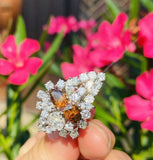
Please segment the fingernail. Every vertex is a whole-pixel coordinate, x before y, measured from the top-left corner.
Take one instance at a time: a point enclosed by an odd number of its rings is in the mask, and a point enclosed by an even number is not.
[[[112,144],[111,140],[111,136],[108,129],[99,121],[97,120],[95,120],[92,122],[97,129],[102,133],[105,139],[106,143],[107,144],[110,149],[111,147],[111,142]]]
[[[55,141],[60,138],[59,133],[57,132],[53,132],[49,134],[47,134],[47,136],[51,141]]]

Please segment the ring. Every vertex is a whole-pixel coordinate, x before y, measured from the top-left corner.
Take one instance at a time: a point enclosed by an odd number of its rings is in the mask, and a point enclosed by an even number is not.
[[[59,136],[65,137],[66,138],[68,134],[72,139],[73,139],[79,136],[79,132],[78,129],[84,129],[88,126],[88,122],[92,117],[92,113],[95,107],[94,107],[92,103],[94,102],[94,96],[97,95],[101,88],[104,80],[105,80],[105,73],[101,72],[95,73],[97,72],[92,71],[91,72],[85,73],[80,74],[78,77],[70,78],[66,81],[59,79],[55,86],[53,82],[49,81],[45,84],[46,91],[40,90],[38,91],[37,96],[42,101],[37,101],[36,106],[37,109],[41,110],[41,112],[38,125],[39,130],[42,131],[46,132],[48,134],[55,132],[58,132]]]

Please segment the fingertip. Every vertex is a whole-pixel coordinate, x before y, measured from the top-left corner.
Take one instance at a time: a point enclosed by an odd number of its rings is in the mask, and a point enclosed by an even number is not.
[[[78,139],[78,143],[80,151],[83,156],[88,159],[100,159],[104,158],[108,155],[114,145],[115,141],[115,140],[114,136],[110,130],[99,121],[97,120],[91,120],[89,123],[88,128],[87,126],[86,130],[80,130],[80,135]]]
[[[113,160],[111,159],[116,160],[132,160],[127,154],[121,151],[116,150],[112,150],[109,154],[105,160]]]

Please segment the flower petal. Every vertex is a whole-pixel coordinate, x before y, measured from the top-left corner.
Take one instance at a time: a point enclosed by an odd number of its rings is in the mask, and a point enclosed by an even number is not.
[[[21,43],[20,48],[19,55],[21,59],[24,59],[30,56],[34,53],[40,49],[40,45],[39,45],[38,41],[31,39],[26,39]]]
[[[99,37],[99,38],[101,42],[101,45],[102,43],[104,47],[106,45],[104,44],[108,44],[106,43],[112,41],[112,40],[114,37],[113,36],[113,32],[111,24],[106,21],[103,21],[100,25],[98,29]]]
[[[116,18],[112,25],[113,31],[116,36],[117,36],[121,35],[124,27],[125,22],[127,21],[128,17],[125,13],[120,13]]]
[[[138,121],[142,121],[146,120],[146,119],[150,113],[151,104],[150,101],[142,99],[141,97],[137,95],[133,95],[133,96],[126,98],[124,98],[124,101],[127,115],[129,118],[130,119]]]
[[[33,58],[30,58],[26,61],[25,66],[25,67],[27,70],[29,72],[34,75],[34,73],[35,75],[42,64],[44,62],[39,58],[35,57],[31,57]]]
[[[73,64],[64,62],[64,63],[61,64],[61,68],[63,76],[66,80],[70,78],[71,76],[71,78],[79,75],[80,73],[77,66]]]
[[[21,70],[17,70],[12,74],[10,75],[9,79],[8,79],[11,84],[17,85],[21,85],[26,83],[29,77],[29,73],[25,70],[23,69],[19,69]]]
[[[14,69],[13,65],[8,61],[3,59],[0,59],[0,74],[3,75],[9,75]]]
[[[153,68],[150,72],[150,73],[147,71],[142,74],[141,75],[137,77],[136,82],[136,89],[137,93],[144,97],[144,98],[151,99],[153,96]]]
[[[145,42],[143,48],[144,46],[143,50],[144,48],[144,56],[148,58],[153,58],[153,41],[146,41],[146,44]]]
[[[146,120],[148,121],[143,122],[141,125],[142,128],[145,129],[149,130],[153,132],[153,114]]]
[[[1,46],[1,50],[2,54],[5,58],[11,59],[15,59],[17,55],[16,54],[17,50],[17,46],[15,42],[15,37],[12,35],[10,35]]]

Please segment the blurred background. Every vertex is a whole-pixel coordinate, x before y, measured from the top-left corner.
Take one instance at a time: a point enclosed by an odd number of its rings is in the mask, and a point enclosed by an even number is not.
[[[57,0],[4,0],[0,0],[0,44],[2,43],[6,33],[6,29],[11,26],[11,32],[14,32],[16,20],[18,15],[21,13],[25,21],[27,32],[27,37],[37,39],[40,37],[43,25],[45,25],[51,15],[55,15],[56,16],[61,15],[65,16],[74,15],[78,19],[94,19],[99,23],[106,18],[110,20],[112,19],[110,12],[108,12],[108,8],[106,4],[105,0]],[[23,111],[22,120],[23,125],[27,124],[27,123],[33,119],[33,113],[37,112],[35,108],[36,97],[36,93],[38,89],[37,89],[25,103]],[[5,86],[0,88],[0,114],[5,110],[6,106],[5,102],[6,98],[6,90]],[[121,10],[128,13],[129,9],[130,0],[113,0]],[[5,129],[6,118],[4,115],[0,120],[0,127]],[[31,136],[37,132],[36,122],[30,128]],[[51,79],[55,82],[57,78],[47,74],[43,81],[48,81],[46,80]],[[142,7],[140,15],[145,15],[145,8]],[[5,159],[3,155],[0,155],[0,159],[4,160]]]

